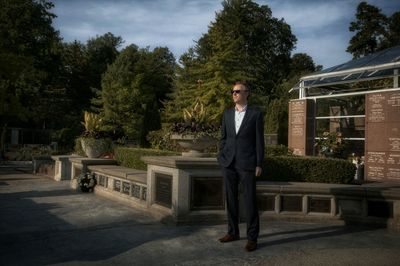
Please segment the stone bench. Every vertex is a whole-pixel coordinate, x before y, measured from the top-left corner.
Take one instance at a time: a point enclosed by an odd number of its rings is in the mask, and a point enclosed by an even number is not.
[[[88,170],[95,175],[97,182],[95,189],[95,193],[105,196],[114,200],[120,201],[136,207],[146,208],[147,204],[146,202],[147,198],[147,175],[146,171],[114,165],[89,165]]]

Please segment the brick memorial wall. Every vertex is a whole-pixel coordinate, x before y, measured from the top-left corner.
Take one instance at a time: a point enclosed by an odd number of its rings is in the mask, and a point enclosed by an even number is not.
[[[366,179],[372,181],[400,181],[400,92],[387,92],[368,94],[366,96],[366,122],[365,161]]]

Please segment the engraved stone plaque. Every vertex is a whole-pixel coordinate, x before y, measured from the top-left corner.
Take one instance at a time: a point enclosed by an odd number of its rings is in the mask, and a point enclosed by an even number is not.
[[[311,100],[291,100],[289,103],[289,130],[288,135],[289,147],[294,150],[294,154],[299,155],[310,155],[313,153],[314,129],[314,102]]]
[[[155,184],[156,188],[155,197],[155,202],[160,205],[170,208],[173,206],[171,206],[172,200],[172,176],[159,173],[156,173],[155,178]]]
[[[114,190],[117,191],[121,191],[121,181],[117,179],[115,179],[114,182]]]
[[[310,197],[309,200],[309,212],[328,213],[332,212],[331,211],[331,202],[330,198],[326,198]]]
[[[132,196],[137,198],[140,199],[140,186],[135,184],[133,184],[132,187],[132,194],[131,194]]]
[[[302,212],[302,196],[281,196],[281,211]]]
[[[107,177],[102,175],[98,175],[98,183],[100,186],[107,187]]]
[[[361,215],[362,213],[362,202],[361,200],[341,199],[339,200],[338,201],[338,206],[337,204],[338,212],[342,215]]]
[[[130,194],[130,190],[131,186],[130,183],[126,182],[123,182],[122,185],[122,193],[129,195]]]
[[[258,203],[258,209],[261,211],[274,211],[275,209],[275,196],[273,195],[261,195],[257,197]]]
[[[201,209],[205,210],[222,209],[224,208],[223,187],[223,179],[220,177],[192,177],[191,180],[191,202],[190,202],[192,210]]]
[[[400,92],[383,92],[370,94],[366,96],[366,138],[365,153],[366,157],[365,162],[366,176],[367,180],[373,180],[386,181],[384,180],[400,181],[400,96]]]

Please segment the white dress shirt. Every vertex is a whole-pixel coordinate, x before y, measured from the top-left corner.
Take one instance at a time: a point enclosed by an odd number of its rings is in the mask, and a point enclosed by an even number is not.
[[[235,109],[235,126],[236,134],[237,134],[241,125],[247,109],[247,105],[241,110],[243,111],[239,111],[236,106]]]

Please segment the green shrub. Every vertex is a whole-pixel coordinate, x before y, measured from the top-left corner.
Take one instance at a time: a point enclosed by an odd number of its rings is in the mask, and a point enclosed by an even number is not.
[[[284,145],[266,145],[265,148],[265,156],[289,156],[293,154],[293,150]]]
[[[116,147],[114,150],[114,158],[118,163],[119,165],[131,168],[142,170],[147,170],[147,166],[140,158],[143,156],[164,156],[179,155],[179,153],[168,151],[164,151],[153,149],[136,148]]]
[[[279,156],[275,157],[269,156],[265,158],[265,163],[263,167],[263,173],[259,180],[278,181],[311,182],[328,183],[350,183],[354,178],[356,167],[351,162],[340,159],[336,159],[316,157],[290,156]]]

